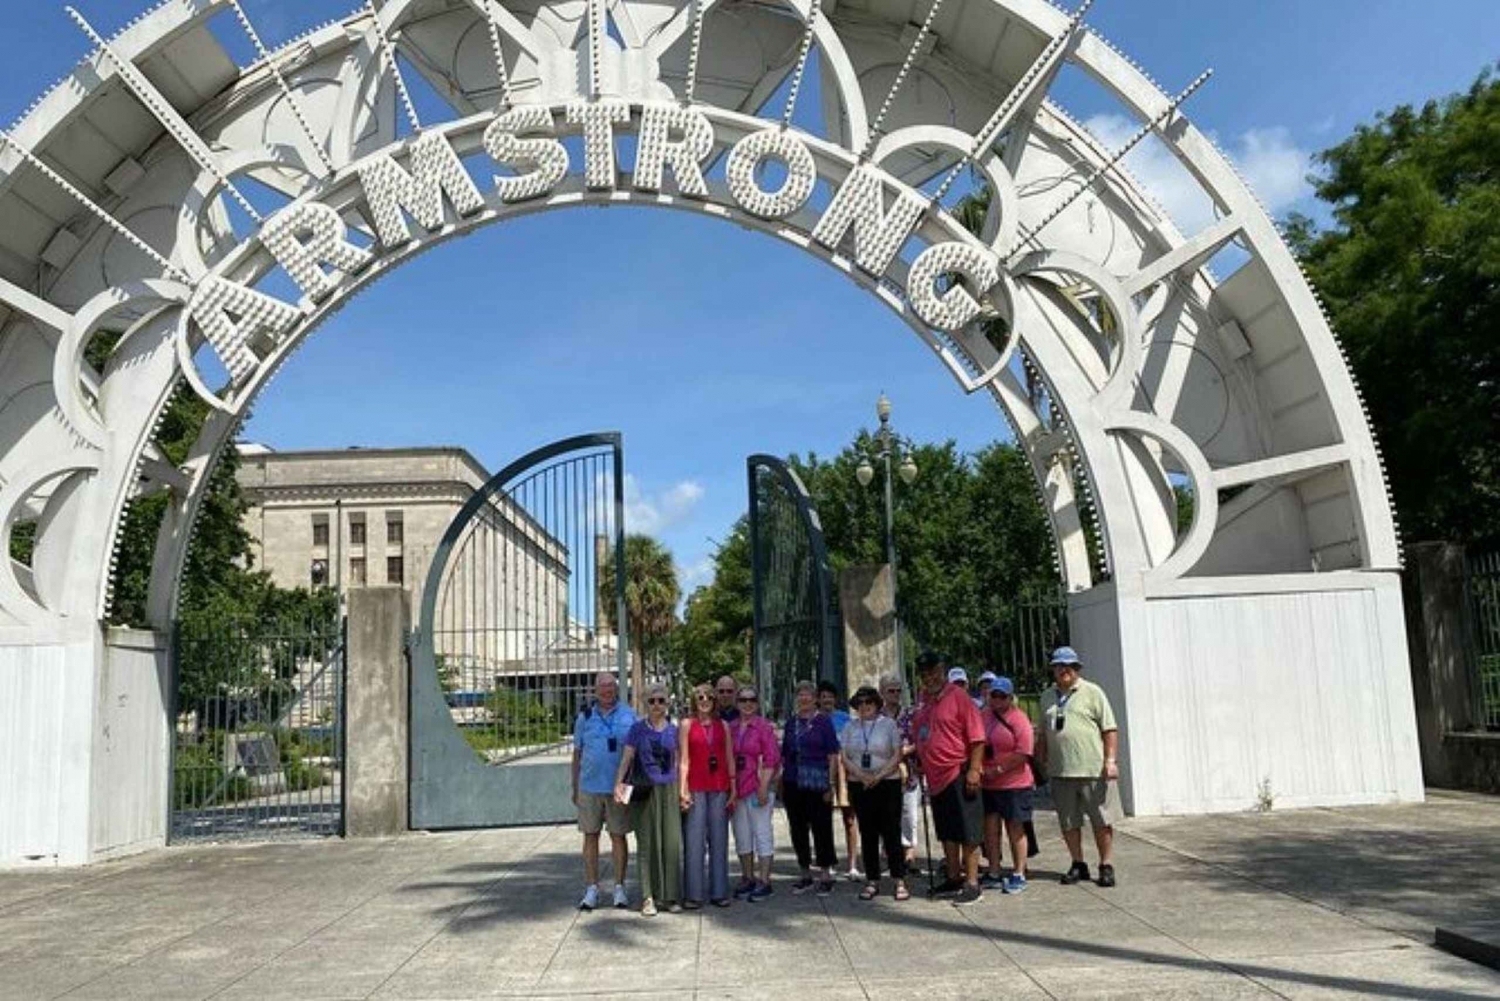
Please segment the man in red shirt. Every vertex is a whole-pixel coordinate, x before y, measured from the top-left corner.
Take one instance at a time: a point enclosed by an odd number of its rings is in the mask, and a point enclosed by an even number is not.
[[[979,847],[983,839],[983,805],[979,794],[985,736],[981,716],[963,687],[948,684],[945,657],[926,651],[918,657],[916,670],[928,697],[913,719],[913,734],[922,775],[926,780],[936,831],[943,844],[947,862],[947,878],[934,892],[938,895],[957,894],[953,903],[963,905],[979,901],[982,895],[978,880]]]

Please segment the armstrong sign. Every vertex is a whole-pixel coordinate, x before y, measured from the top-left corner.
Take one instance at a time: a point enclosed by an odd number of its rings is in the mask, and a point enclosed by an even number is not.
[[[873,280],[904,287],[906,302],[921,324],[954,333],[984,315],[1007,310],[1001,255],[961,229],[933,200],[848,152],[785,127],[712,109],[674,104],[595,100],[550,107],[530,104],[432,129],[364,159],[265,221],[256,235],[195,282],[176,332],[183,370],[198,393],[222,410],[237,412],[250,394],[241,391],[275,362],[300,326],[319,316],[330,302],[431,236],[495,215],[505,206],[547,199],[557,193],[573,163],[563,135],[582,133],[584,195],[614,192],[618,182],[615,140],[633,131],[638,143],[629,187],[647,195],[664,192],[669,173],[679,196],[702,200],[711,196],[703,170],[716,148],[727,147],[726,182],[733,205],[758,220],[783,220],[808,208],[819,176],[837,188],[810,231],[811,240],[831,254],[852,241],[852,262]],[[304,294],[300,303],[287,303],[228,276],[268,253]],[[210,391],[190,359],[199,336],[210,343],[231,377],[226,398]],[[493,177],[488,198],[461,158],[480,151],[506,172]],[[368,247],[350,240],[344,213],[362,203],[375,235]],[[909,268],[892,268],[904,245],[925,221],[937,227]],[[780,164],[779,182],[769,183],[769,163]]]

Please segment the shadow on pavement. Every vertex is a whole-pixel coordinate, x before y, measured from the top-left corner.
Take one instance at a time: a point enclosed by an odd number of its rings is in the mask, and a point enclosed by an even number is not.
[[[999,945],[1043,947],[1076,955],[1080,966],[1088,966],[1091,959],[1156,965],[1166,969],[1214,974],[1239,974],[1253,979],[1352,992],[1371,997],[1489,1001],[1494,995],[1409,985],[1279,967],[1256,959],[1221,960],[1157,952],[1006,927],[984,927],[976,922],[988,916],[972,909],[959,911],[944,903],[923,900],[923,881],[913,880],[913,901],[903,905],[861,907],[857,913],[843,910],[844,898],[854,899],[854,886],[841,882],[832,899],[792,895],[786,889],[794,873],[784,863],[777,867],[778,892],[770,901],[753,904],[738,903],[723,912],[710,907],[696,914],[632,920],[580,921],[569,932],[605,946],[619,946],[625,954],[657,946],[659,922],[694,920],[730,923],[736,932],[764,940],[769,945],[806,932],[810,915],[840,922],[881,924],[924,933],[972,936]],[[448,878],[405,884],[398,892],[413,894],[440,892],[451,901],[451,891],[470,891],[457,900],[431,909],[447,921],[450,933],[464,935],[561,918],[575,910],[580,861],[576,851],[546,850],[514,862],[464,863],[443,871]],[[1228,873],[1194,863],[1193,881],[1226,891],[1265,896],[1266,890]],[[1377,839],[1362,847],[1373,850],[1385,840]],[[633,892],[633,906],[640,904]]]

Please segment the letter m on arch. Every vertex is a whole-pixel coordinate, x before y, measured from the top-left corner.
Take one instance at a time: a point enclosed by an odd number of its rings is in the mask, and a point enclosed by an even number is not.
[[[444,134],[435,131],[421,134],[409,146],[410,170],[404,169],[389,155],[380,156],[360,170],[360,179],[374,218],[375,227],[383,247],[395,247],[413,238],[403,213],[407,213],[429,232],[438,229],[444,224],[444,195],[460,215],[469,215],[484,208],[484,199]]]

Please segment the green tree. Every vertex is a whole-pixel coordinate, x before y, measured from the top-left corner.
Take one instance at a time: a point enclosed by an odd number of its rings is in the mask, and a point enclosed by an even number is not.
[[[681,594],[676,571],[670,552],[655,538],[640,533],[626,536],[624,547],[625,576],[624,591],[632,664],[631,692],[638,701],[643,687],[646,656],[658,649],[677,623],[676,610]],[[612,557],[600,569],[600,593],[606,603],[612,603],[616,592],[615,561]]]
[[[713,557],[713,576],[709,583],[694,590],[685,603],[682,623],[671,635],[669,654],[673,661],[682,665],[687,682],[693,684],[709,681],[726,674],[748,677],[750,640],[753,623],[751,563],[747,519],[741,516],[735,523],[725,540],[717,545]]]
[[[1321,171],[1313,180],[1318,197],[1332,206],[1332,226],[1322,231],[1304,216],[1292,218],[1288,236],[1325,302],[1361,387],[1384,451],[1388,476],[1403,531],[1410,539],[1437,538],[1482,544],[1500,541],[1500,310],[1500,84],[1487,70],[1467,92],[1416,108],[1404,105],[1380,116],[1316,158]]]

